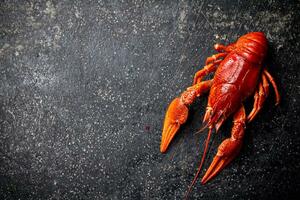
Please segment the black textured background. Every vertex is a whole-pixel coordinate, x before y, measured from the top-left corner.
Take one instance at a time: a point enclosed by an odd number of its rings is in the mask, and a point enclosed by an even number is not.
[[[198,181],[191,195],[191,199],[289,199],[298,192],[300,186],[299,165],[299,79],[299,15],[300,1],[222,1],[218,0],[200,1],[138,1],[78,1],[25,1],[1,0],[0,55],[0,199],[182,199],[196,171],[201,155],[206,133],[194,134],[200,128],[207,98],[201,98],[191,107],[189,120],[182,128],[167,153],[163,155],[159,151],[162,123],[168,103],[191,84],[194,73],[202,67],[206,58],[214,53],[213,44],[218,43],[228,44],[247,32],[264,31],[270,43],[269,56],[266,65],[278,84],[282,97],[279,107],[274,106],[274,92],[270,94],[263,109],[255,121],[247,126],[245,144],[238,158],[213,180],[203,187]],[[214,137],[205,167],[207,169],[218,146],[230,131],[230,120],[219,133]],[[247,110],[251,109],[252,99],[247,104]]]

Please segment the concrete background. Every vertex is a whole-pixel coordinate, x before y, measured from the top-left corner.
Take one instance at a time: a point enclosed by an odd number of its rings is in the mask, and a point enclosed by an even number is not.
[[[299,15],[300,1],[222,1],[218,0],[198,1],[138,1],[32,1],[2,0],[0,4],[0,153],[0,199],[182,199],[195,173],[201,157],[206,133],[194,134],[200,127],[207,100],[206,96],[201,98],[191,107],[189,120],[182,128],[167,153],[163,155],[159,151],[162,123],[168,103],[191,84],[194,73],[202,67],[206,58],[215,53],[212,46],[216,43],[229,44],[245,33],[253,31],[263,31],[268,37],[270,48],[266,66],[275,78],[283,100],[278,107],[274,106],[274,95],[272,91],[264,107],[255,121],[247,126],[244,146],[239,156],[216,178],[203,187],[198,181],[191,195],[191,199],[290,199],[300,189],[299,162],[299,66]],[[230,119],[213,139],[204,169],[208,167],[220,143],[229,134],[231,125]],[[252,98],[246,103],[248,113],[252,106]]]

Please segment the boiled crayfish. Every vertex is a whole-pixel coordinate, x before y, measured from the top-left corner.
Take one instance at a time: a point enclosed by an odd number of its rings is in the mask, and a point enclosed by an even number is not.
[[[203,185],[215,176],[238,155],[242,145],[246,123],[251,122],[259,112],[265,100],[269,93],[269,81],[275,90],[276,100],[276,105],[280,102],[280,96],[275,81],[268,71],[262,66],[267,53],[267,40],[263,32],[252,32],[241,36],[236,42],[226,46],[219,44],[214,45],[215,50],[219,53],[207,58],[204,68],[195,73],[193,85],[185,90],[179,97],[174,99],[169,106],[165,117],[160,148],[162,154],[166,151],[171,141],[182,124],[186,122],[188,115],[188,106],[194,102],[196,98],[209,91],[208,103],[206,109],[203,122],[205,128],[209,129],[201,162],[193,181],[189,188],[188,193],[189,193],[197,178],[201,170],[205,158],[213,127],[217,132],[223,123],[229,116],[233,115],[233,125],[231,133],[231,137],[224,140],[219,147],[216,155],[201,181]],[[252,110],[248,116],[246,115],[243,103],[245,99],[254,94],[254,104]],[[205,76],[215,71],[215,74],[212,80],[202,80]]]

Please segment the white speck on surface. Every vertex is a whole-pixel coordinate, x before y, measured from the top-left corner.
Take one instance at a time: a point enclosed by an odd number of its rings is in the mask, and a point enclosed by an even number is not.
[[[74,6],[75,10],[75,12],[74,13],[76,18],[81,18],[81,13],[79,11],[77,6]]]
[[[53,4],[52,1],[47,1],[46,4],[46,8],[44,12],[50,16],[50,18],[54,18],[56,14],[56,9]]]
[[[187,21],[188,15],[187,17],[188,11],[188,5],[186,0],[181,0],[179,4],[180,8],[178,20],[178,28],[180,35],[181,38],[184,38],[187,31],[186,29],[187,27]]]

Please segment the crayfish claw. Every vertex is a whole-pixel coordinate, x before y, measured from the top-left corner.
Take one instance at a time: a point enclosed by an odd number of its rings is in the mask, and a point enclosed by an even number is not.
[[[204,176],[201,181],[202,184],[204,184],[214,177],[215,175],[225,167],[225,160],[220,157],[216,156],[213,161],[211,165]]]
[[[165,118],[164,123],[160,148],[160,152],[164,153],[167,149],[172,140],[179,129],[181,124],[185,123],[187,119],[188,115],[188,107],[184,104],[180,98],[175,98],[168,107]]]
[[[218,151],[211,164],[201,181],[202,184],[204,184],[210,180],[215,176],[235,158],[238,154],[239,153],[242,146],[242,141],[244,134],[245,125],[246,117],[245,110],[243,106],[241,106],[241,107],[234,115],[233,125],[231,133],[231,137],[224,140],[220,145],[218,149]],[[220,122],[221,124],[222,122],[222,117]]]
[[[210,166],[206,172],[204,176],[201,181],[202,185],[206,183],[214,177],[220,172],[222,171],[224,167],[225,167],[236,157],[240,150],[242,144],[240,140],[232,140],[231,138],[223,141],[221,145],[219,147],[217,155],[214,158]]]
[[[167,149],[170,143],[174,137],[176,133],[180,127],[181,126],[177,123],[172,123],[174,124],[170,124],[164,128],[164,130],[162,136],[162,140],[160,148],[161,153],[164,153]]]

